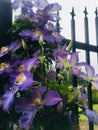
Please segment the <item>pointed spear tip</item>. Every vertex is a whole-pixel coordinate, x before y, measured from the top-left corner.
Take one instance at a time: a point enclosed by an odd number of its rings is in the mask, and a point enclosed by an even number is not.
[[[72,17],[76,16],[75,12],[74,11],[74,7],[72,7],[72,11],[69,13],[73,16]]]
[[[97,6],[95,10],[96,18],[98,14],[98,11]]]
[[[83,11],[86,16],[88,13],[87,11],[87,7],[85,5],[85,7],[84,11]]]

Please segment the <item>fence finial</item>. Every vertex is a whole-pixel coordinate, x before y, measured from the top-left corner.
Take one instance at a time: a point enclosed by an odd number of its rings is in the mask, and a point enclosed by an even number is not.
[[[95,12],[96,17],[98,17],[98,13],[97,6]]]
[[[83,11],[85,15],[86,17],[88,13],[87,10],[87,9],[86,6],[84,11]]]
[[[76,15],[74,11],[74,7],[72,7],[72,12],[70,12],[70,13],[72,17],[73,19],[75,15],[76,17]]]

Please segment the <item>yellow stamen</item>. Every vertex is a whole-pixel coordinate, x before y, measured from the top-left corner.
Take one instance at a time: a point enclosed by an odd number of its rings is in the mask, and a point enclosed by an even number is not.
[[[26,76],[22,73],[20,74],[19,75],[16,79],[15,85],[20,85],[26,80]]]
[[[18,70],[20,71],[24,71],[25,69],[25,67],[23,63],[22,66],[21,64]]]
[[[4,52],[8,51],[9,48],[6,46],[4,48],[3,46],[0,50],[0,52]]]
[[[5,63],[1,63],[0,66],[0,71],[4,70],[8,68],[9,68],[9,64],[4,62]]]
[[[41,103],[41,99],[39,98],[37,98],[32,102],[36,105],[40,105]]]
[[[44,14],[43,10],[39,9],[41,10],[38,10],[38,12],[40,15],[44,15]]]
[[[39,30],[35,30],[34,35],[37,36],[41,36],[42,34],[43,33]]]

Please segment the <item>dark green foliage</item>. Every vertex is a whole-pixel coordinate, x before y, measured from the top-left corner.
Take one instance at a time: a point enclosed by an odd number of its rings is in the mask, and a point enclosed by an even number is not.
[[[18,123],[17,120],[19,119],[20,115],[21,114],[18,114],[14,111],[10,111],[10,113],[4,112],[0,110],[0,130],[12,130],[13,128],[13,124]]]
[[[57,113],[55,107],[54,109],[50,107],[49,109],[49,107],[45,107],[45,109],[43,109],[39,112],[41,113],[38,113],[34,121],[34,128],[30,129],[33,130],[61,130],[59,129],[64,130],[70,130],[70,123],[66,116],[63,115],[59,113]]]

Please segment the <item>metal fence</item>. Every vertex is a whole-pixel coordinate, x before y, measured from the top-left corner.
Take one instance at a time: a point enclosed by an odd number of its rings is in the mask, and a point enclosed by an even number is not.
[[[73,50],[71,51],[75,52],[77,48],[78,49],[85,51],[86,61],[89,65],[90,63],[90,52],[95,52],[97,55],[97,61],[96,61],[98,64],[98,11],[96,7],[95,12],[95,27],[96,31],[95,29],[96,35],[96,45],[93,45],[89,44],[89,24],[87,8],[85,6],[84,12],[83,10],[84,16],[84,32],[85,40],[84,44],[83,42],[76,41],[76,33],[75,18],[76,15],[74,11],[74,9],[72,6],[72,11],[70,12],[71,16],[71,39],[66,39],[65,38],[65,42],[68,44],[70,41],[71,40],[73,41]],[[75,105],[73,110],[72,111],[72,121],[74,125],[79,124],[78,107],[79,106]],[[88,108],[92,110],[93,110],[92,94],[92,87],[90,83],[89,84],[87,88],[88,98]],[[75,76],[73,76],[73,87],[77,87],[78,85],[77,81],[77,77]],[[94,130],[94,125],[89,122],[89,130]],[[57,21],[57,28],[59,31],[60,25]]]
[[[89,65],[90,63],[90,52],[95,52],[97,55],[97,60],[98,58],[98,12],[96,7],[95,14],[95,19],[96,35],[96,46],[94,45],[90,45],[89,42],[90,38],[89,40],[89,25],[88,16],[87,16],[88,14],[86,6],[84,12],[83,10],[84,14],[84,29],[85,39],[85,43],[79,42],[78,42],[74,39],[76,38],[75,31],[75,20],[74,15],[75,17],[74,8],[72,8],[72,12],[70,13],[72,18],[71,19],[71,37],[74,43],[73,46],[73,51],[76,51],[76,49],[84,50],[86,55],[86,61]],[[92,110],[93,108],[92,103],[93,105],[92,98],[92,89],[91,84],[89,84],[88,89],[88,108]],[[76,88],[77,84],[77,77],[73,77],[73,86],[75,86]],[[89,130],[94,130],[94,128],[93,124],[89,123]],[[76,109],[75,113],[79,110],[77,109]],[[78,124],[78,120],[77,118],[77,122]]]
[[[87,17],[88,13],[86,8],[85,7],[84,14],[84,22],[85,32],[84,30],[85,36],[85,43],[79,42],[76,41],[75,24],[75,20],[74,15],[75,17],[74,8],[72,8],[72,12],[70,13],[72,18],[71,19],[71,39],[72,41],[73,39],[73,51],[76,51],[76,49],[80,49],[85,51],[86,55],[86,61],[89,65],[90,63],[90,52],[94,52],[97,53],[97,57],[98,55],[98,28],[97,30],[98,26],[98,12],[96,7],[95,14],[95,18],[96,34],[96,46],[94,45],[90,45],[89,42],[89,36],[88,15]],[[12,21],[12,17],[11,2],[10,4],[9,0],[1,0],[0,3],[0,44],[1,42],[0,46],[2,46],[6,42],[8,43],[9,36],[7,34],[7,30],[11,27]],[[89,84],[88,89],[88,105],[89,109],[93,110],[92,103],[92,89],[91,84]],[[72,114],[72,118],[74,117],[74,115],[77,117],[76,115],[78,115],[78,106],[74,106],[75,110],[74,108]],[[73,87],[76,87],[77,85],[77,77],[73,76]],[[94,128],[93,124],[90,124],[89,122],[89,130],[94,130]],[[74,119],[72,120],[76,120],[72,122],[74,122],[79,123],[78,118]],[[68,39],[66,39],[67,42],[71,41],[69,39]],[[56,24],[59,26],[59,23]]]

